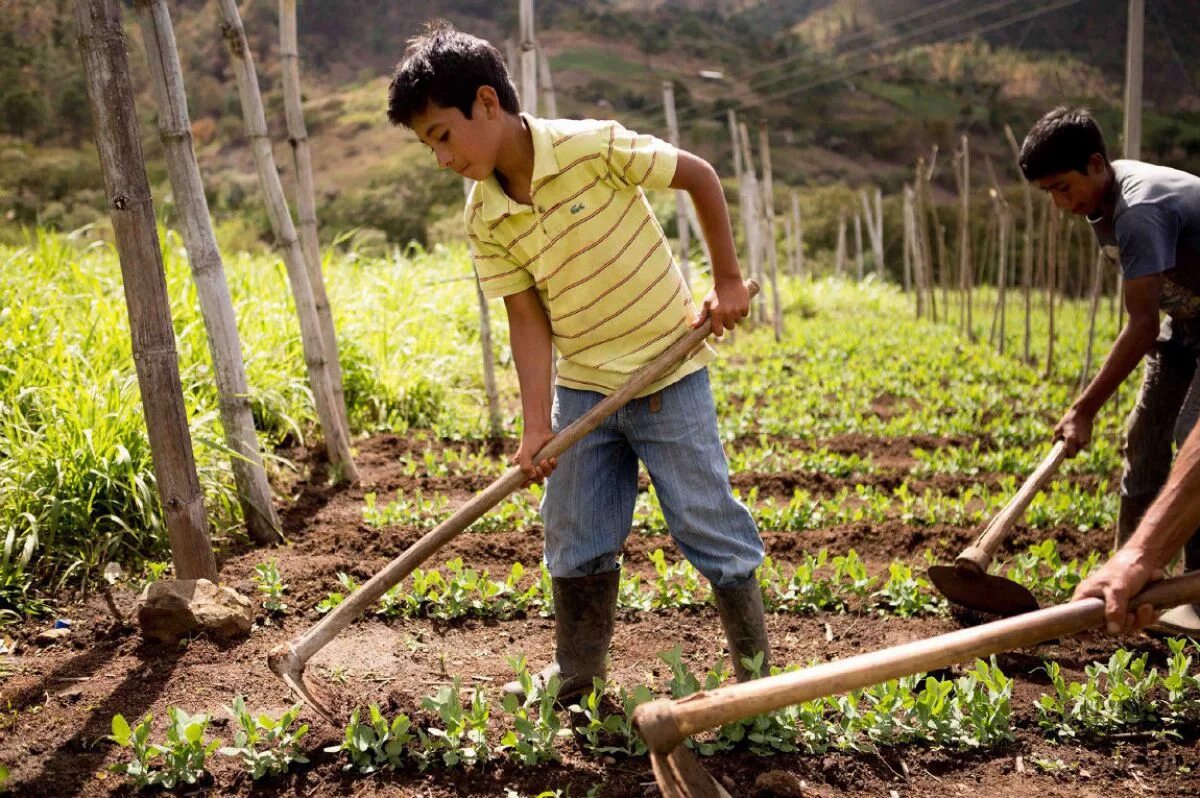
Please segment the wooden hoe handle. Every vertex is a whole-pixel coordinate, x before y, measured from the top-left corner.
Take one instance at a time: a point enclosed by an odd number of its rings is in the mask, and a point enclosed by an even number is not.
[[[397,557],[382,570],[356,590],[319,622],[281,650],[273,653],[272,658],[288,657],[294,666],[296,658],[300,667],[342,630],[362,614],[386,592],[479,518],[524,484],[526,477],[521,468],[513,467]],[[535,462],[559,456],[594,429],[606,418],[672,370],[701,346],[712,332],[710,324],[691,330],[653,360],[633,374],[625,385],[602,400],[587,413],[549,440],[534,457]],[[759,285],[750,279],[745,284],[752,298],[759,292]]]
[[[977,540],[960,554],[955,562],[955,569],[968,575],[985,575],[998,547],[1009,535],[1033,499],[1045,486],[1055,473],[1065,457],[1066,441],[1059,440],[1035,470],[1026,480],[1017,493],[993,519]]]
[[[666,754],[689,735],[762,713],[825,696],[844,693],[911,674],[936,670],[956,663],[1032,645],[1050,639],[1071,635],[1102,624],[1105,616],[1103,599],[1088,598],[953,632],[796,671],[698,693],[676,700],[663,699],[644,704],[636,709],[633,721],[652,750]],[[1200,571],[1153,583],[1131,601],[1131,607],[1149,603],[1159,610],[1200,601]]]

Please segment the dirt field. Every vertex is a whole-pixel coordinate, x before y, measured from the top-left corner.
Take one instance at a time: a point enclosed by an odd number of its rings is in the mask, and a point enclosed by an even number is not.
[[[129,794],[123,777],[106,772],[119,753],[105,738],[115,712],[133,720],[150,710],[160,722],[170,705],[215,716],[209,734],[229,740],[234,732],[223,708],[235,694],[246,694],[248,706],[277,714],[291,703],[289,693],[265,666],[267,650],[316,622],[312,606],[333,588],[338,570],[364,581],[420,536],[420,530],[374,530],[362,522],[363,495],[421,488],[462,501],[490,480],[469,475],[434,478],[406,477],[395,463],[401,453],[429,442],[382,436],[360,443],[361,485],[329,489],[317,463],[304,480],[283,488],[295,496],[283,513],[291,544],[271,552],[240,550],[223,552],[221,578],[246,596],[254,596],[253,566],[277,556],[295,611],[274,623],[263,617],[249,638],[223,647],[201,638],[175,648],[143,643],[130,621],[135,595],[125,586],[61,610],[74,624],[67,642],[42,648],[32,639],[47,623],[3,628],[16,644],[16,655],[0,659],[0,761],[12,767],[11,794],[25,796],[105,796]],[[703,760],[735,795],[768,795],[755,782],[773,769],[793,773],[808,785],[805,795],[889,796],[1098,796],[1200,794],[1200,729],[1185,729],[1182,740],[1164,740],[1141,732],[1084,745],[1055,745],[1037,728],[1032,704],[1048,684],[1041,662],[1056,659],[1070,678],[1079,678],[1088,662],[1106,658],[1118,644],[1108,637],[1084,636],[998,657],[1002,670],[1014,679],[1014,744],[967,754],[908,745],[881,749],[879,753],[832,753],[821,756],[733,754]],[[553,621],[536,617],[503,621],[364,620],[352,626],[310,662],[309,676],[338,694],[343,708],[376,700],[386,709],[418,716],[420,699],[455,677],[495,689],[512,675],[506,658],[523,653],[537,666],[552,654]],[[526,797],[549,789],[580,797],[595,785],[614,798],[657,794],[646,758],[596,759],[565,743],[563,764],[526,768],[498,759],[477,770],[412,770],[368,776],[343,773],[341,756],[320,751],[340,740],[340,733],[306,712],[314,727],[307,740],[312,764],[286,777],[255,784],[228,758],[214,757],[211,779],[188,794],[336,796],[504,796],[508,789]],[[951,630],[961,625],[957,618],[906,619],[868,614],[771,615],[768,620],[776,664],[832,659]],[[678,642],[697,672],[717,660],[724,644],[714,609],[706,606],[695,611],[621,612],[611,654],[613,681],[624,684],[659,680],[669,670],[655,655]],[[769,555],[782,562],[823,547],[837,554],[854,547],[875,573],[897,557],[923,567],[922,551],[953,552],[971,539],[977,530],[951,527],[907,528],[896,519],[883,525],[858,524],[795,534],[763,530]],[[876,439],[847,436],[818,442],[831,450],[873,455],[879,469],[867,479],[836,479],[814,473],[737,474],[733,482],[743,489],[757,484],[761,495],[788,497],[796,486],[828,495],[847,485],[901,478],[913,447],[946,444],[945,440]],[[459,556],[472,567],[504,575],[514,561],[535,567],[541,556],[540,528],[461,536],[428,565]],[[675,560],[679,555],[666,538],[633,535],[626,549],[627,563],[650,572],[645,553],[661,546]],[[1053,531],[1064,554],[1075,556],[1107,542],[1065,526]],[[929,482],[946,493],[974,482],[998,482],[998,474],[966,478],[938,477]],[[1166,646],[1141,637],[1120,642],[1149,652],[1160,667]],[[1022,529],[1008,552],[1039,538]],[[1047,769],[1034,763],[1057,761],[1065,766]],[[346,684],[329,681],[336,667]],[[304,464],[305,452],[287,453]]]

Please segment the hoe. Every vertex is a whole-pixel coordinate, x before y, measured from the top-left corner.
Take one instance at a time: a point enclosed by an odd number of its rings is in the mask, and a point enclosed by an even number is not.
[[[1066,443],[1060,440],[1024,483],[1018,492],[993,519],[979,538],[959,555],[952,566],[939,565],[930,567],[928,574],[933,585],[949,600],[968,609],[1002,617],[1020,614],[1038,609],[1037,601],[1029,590],[1014,581],[988,573],[989,566],[999,546],[1010,534],[1032,500],[1054,474],[1064,458]]]
[[[731,798],[728,792],[709,775],[683,743],[687,736],[756,715],[825,696],[849,692],[892,679],[928,671],[1078,633],[1100,625],[1105,621],[1104,600],[1088,598],[969,628],[796,671],[698,693],[674,700],[662,699],[638,706],[633,721],[648,745],[655,778],[665,798]],[[1131,606],[1150,604],[1159,610],[1200,601],[1200,571],[1153,583],[1131,601]]]
[[[316,696],[304,679],[304,670],[310,658],[362,614],[392,587],[400,582],[448,542],[525,483],[527,477],[520,468],[514,466],[453,514],[420,539],[359,588],[320,621],[294,640],[275,647],[268,656],[268,666],[291,690],[330,723],[337,725],[334,709]],[[557,434],[534,456],[535,462],[559,456],[597,427],[602,421],[673,369],[701,346],[711,333],[711,326],[705,325],[691,331],[646,365],[633,374],[619,390],[609,395],[582,417]],[[751,298],[758,293],[759,285],[752,280],[746,282]]]

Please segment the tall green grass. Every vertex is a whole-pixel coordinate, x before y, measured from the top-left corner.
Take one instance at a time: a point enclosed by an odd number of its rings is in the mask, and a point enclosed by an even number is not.
[[[134,566],[144,558],[169,558],[132,360],[119,265],[110,244],[38,231],[20,247],[0,247],[0,615],[37,610],[37,598],[56,588],[87,586],[110,560]],[[803,437],[854,431],[885,436],[917,433],[989,435],[1008,446],[1038,446],[1075,391],[1086,328],[1084,302],[1065,303],[1058,314],[1059,355],[1050,378],[1011,356],[999,357],[985,344],[991,308],[985,293],[976,309],[976,343],[959,334],[954,321],[936,326],[913,318],[912,301],[892,286],[823,280],[785,282],[787,338],[777,346],[768,327],[738,333],[734,351],[713,369],[723,433],[732,438],[765,430]],[[482,437],[488,428],[479,357],[478,311],[467,253],[463,248],[397,251],[384,259],[332,248],[324,266],[339,335],[348,409],[355,433],[422,429],[456,440]],[[313,443],[315,415],[306,382],[298,329],[282,263],[273,254],[227,254],[226,271],[237,314],[255,418],[267,449],[286,443]],[[164,228],[162,238],[183,391],[211,524],[218,541],[240,534],[241,523],[221,431],[205,333],[180,238]],[[503,312],[495,312],[493,333],[506,409],[517,408]],[[883,419],[867,412],[878,395],[914,400]],[[1106,311],[1097,340],[1097,362],[1114,337],[1115,321]],[[1013,293],[1009,309],[1008,344],[1016,351],[1021,319]],[[1037,304],[1035,350],[1044,351],[1045,311]],[[1105,414],[1097,433],[1115,435],[1117,414]],[[273,457],[270,469],[289,467]]]
[[[169,558],[143,420],[117,258],[109,244],[37,231],[23,246],[0,248],[0,610],[6,617],[35,608],[32,590],[88,585],[110,560],[132,565],[142,558]],[[326,263],[331,300],[340,332],[348,409],[355,432],[420,427],[457,438],[484,435],[486,414],[481,397],[475,295],[468,282],[446,280],[470,274],[466,251],[413,251],[388,261],[340,254]],[[228,257],[227,273],[239,323],[255,417],[266,445],[311,441],[315,415],[306,381],[297,325],[282,263],[267,254]],[[200,477],[216,537],[239,534],[240,519],[221,431],[204,326],[179,236],[163,229],[164,254],[183,388]]]

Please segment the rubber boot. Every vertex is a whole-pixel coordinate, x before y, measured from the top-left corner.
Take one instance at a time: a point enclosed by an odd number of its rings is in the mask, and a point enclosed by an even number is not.
[[[752,578],[740,587],[723,589],[714,588],[714,598],[726,637],[737,681],[744,682],[751,678],[751,674],[742,663],[742,658],[753,658],[760,652],[765,654],[760,675],[768,675],[770,652],[765,623],[763,599],[758,579]]]
[[[594,676],[602,678],[606,675],[605,661],[613,633],[618,594],[620,570],[596,575],[571,578],[552,577],[552,588],[555,610],[555,659],[532,678],[540,689],[555,675],[560,677],[559,701],[564,702],[579,697],[592,689]],[[524,698],[524,693],[519,681],[504,684],[503,691]]]

